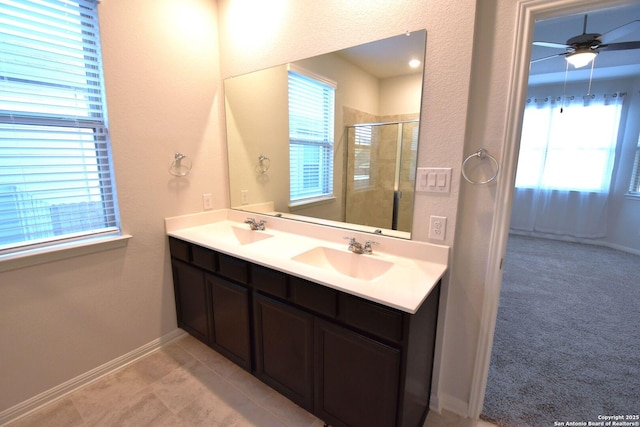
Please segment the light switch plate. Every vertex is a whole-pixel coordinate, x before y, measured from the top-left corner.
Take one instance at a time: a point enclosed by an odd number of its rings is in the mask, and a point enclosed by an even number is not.
[[[451,177],[452,168],[418,168],[417,170],[416,191],[422,192],[450,193]]]

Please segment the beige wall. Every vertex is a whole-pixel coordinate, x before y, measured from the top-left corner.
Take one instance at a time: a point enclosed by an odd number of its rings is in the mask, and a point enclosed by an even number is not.
[[[224,84],[227,93],[225,111],[227,138],[233,148],[228,151],[230,164],[234,166],[229,171],[229,178],[233,185],[230,191],[230,206],[237,207],[246,204],[273,202],[276,210],[285,212],[289,202],[289,165],[288,98],[282,95],[288,92],[288,77],[286,64],[228,79]],[[258,159],[261,154],[269,158],[269,171],[263,175],[254,171],[258,165]],[[242,203],[242,191],[246,191],[247,203]]]
[[[167,334],[176,328],[172,283],[163,221],[164,217],[201,211],[201,193],[212,192],[215,208],[227,207],[226,153],[223,149],[216,6],[211,0],[109,0],[101,2],[99,9],[112,145],[123,230],[133,236],[128,247],[12,271],[0,273],[0,412]],[[169,164],[177,150],[193,158],[193,169],[190,177],[178,179],[168,173]]]

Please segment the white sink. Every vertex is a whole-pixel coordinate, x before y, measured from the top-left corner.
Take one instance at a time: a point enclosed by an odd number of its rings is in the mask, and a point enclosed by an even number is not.
[[[238,244],[244,245],[264,240],[273,237],[273,235],[261,231],[253,230],[232,226],[231,228],[233,232],[232,234]]]
[[[355,254],[344,250],[340,250],[319,246],[304,252],[291,258],[292,260],[323,269],[329,269],[347,276],[366,281],[371,281],[385,274],[393,265],[391,262],[377,258],[372,255],[360,254]]]

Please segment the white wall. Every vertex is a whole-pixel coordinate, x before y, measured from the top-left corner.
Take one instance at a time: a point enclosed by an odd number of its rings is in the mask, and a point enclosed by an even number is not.
[[[108,0],[99,4],[110,127],[123,230],[133,236],[127,247],[33,267],[0,273],[0,411],[8,408],[135,349],[174,330],[176,326],[172,281],[164,231],[163,217],[201,211],[201,193],[213,192],[215,208],[227,207],[226,155],[223,148],[216,5],[211,0]],[[177,150],[193,158],[193,172],[188,178],[173,178],[168,172],[169,163]]]
[[[420,73],[385,79],[380,81],[380,103],[378,111],[380,116],[406,114],[412,114],[420,111],[421,101],[420,95],[424,76]]]

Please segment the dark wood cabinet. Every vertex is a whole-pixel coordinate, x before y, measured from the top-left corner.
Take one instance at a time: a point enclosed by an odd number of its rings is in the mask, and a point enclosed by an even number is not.
[[[367,426],[392,427],[396,425],[400,364],[400,350],[386,345],[343,327],[318,319],[315,330],[316,345],[315,410],[318,416],[326,422],[336,427],[347,426]]]
[[[260,379],[274,389],[335,427],[384,426],[421,427],[428,413],[440,285],[435,287],[415,314],[410,314],[272,269],[170,237],[178,325]]]
[[[211,290],[213,329],[212,347],[237,364],[247,370],[251,371],[250,317],[249,310],[250,304],[248,288],[208,273],[206,280]]]
[[[199,269],[178,260],[174,259],[172,265],[175,298],[178,322],[178,326],[200,340],[208,344],[211,342],[211,331],[210,290],[205,280],[204,272]]]
[[[262,295],[255,295],[254,302],[255,336],[256,362],[256,376],[264,382],[307,410],[313,411],[313,316],[306,312],[281,302]]]

